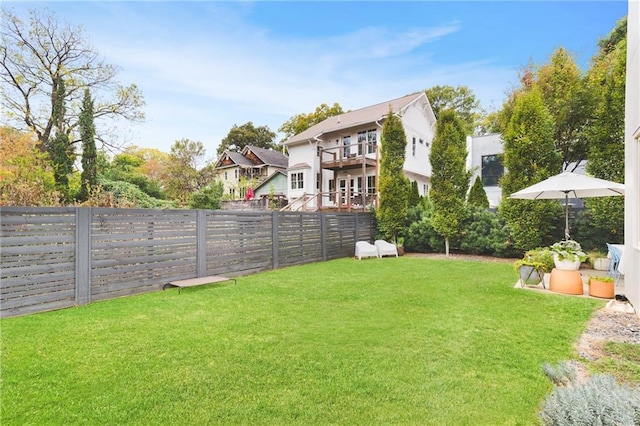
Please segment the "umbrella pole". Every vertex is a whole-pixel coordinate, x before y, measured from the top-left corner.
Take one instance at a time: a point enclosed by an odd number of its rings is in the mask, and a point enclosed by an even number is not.
[[[569,230],[568,205],[568,192],[565,192],[565,240],[569,240],[570,239]]]

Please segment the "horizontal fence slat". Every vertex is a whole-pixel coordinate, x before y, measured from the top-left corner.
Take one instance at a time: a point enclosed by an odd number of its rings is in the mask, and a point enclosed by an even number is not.
[[[91,208],[0,207],[0,233],[2,237],[0,283],[0,316],[6,317],[74,306],[79,293],[86,292],[89,302],[159,290],[168,282],[181,279],[197,278],[198,270],[209,275],[239,276],[280,267],[345,257],[354,255],[355,240],[372,240],[374,234],[371,213],[349,213],[222,211],[127,209]],[[88,282],[77,282],[76,274],[84,268]],[[85,214],[84,225],[77,225],[79,212]],[[78,252],[78,247],[88,247],[89,254]],[[78,269],[77,259],[83,259],[86,264]],[[272,247],[276,238],[278,247]]]

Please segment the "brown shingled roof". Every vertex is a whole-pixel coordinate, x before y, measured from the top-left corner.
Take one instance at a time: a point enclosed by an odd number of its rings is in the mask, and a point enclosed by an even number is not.
[[[417,92],[399,98],[348,112],[335,116],[330,117],[323,121],[288,139],[283,143],[286,145],[308,140],[328,132],[376,122],[382,120],[389,112],[390,108],[395,113],[399,112],[416,100],[421,97],[426,97],[425,92]]]

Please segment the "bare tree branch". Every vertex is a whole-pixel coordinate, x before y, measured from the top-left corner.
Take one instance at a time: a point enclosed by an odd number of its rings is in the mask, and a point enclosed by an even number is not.
[[[68,106],[64,119],[66,132],[75,132],[78,125],[78,114],[85,87],[91,89],[95,103],[96,139],[112,146],[117,146],[105,129],[110,121],[121,119],[138,122],[145,118],[141,109],[144,105],[143,95],[135,85],[123,86],[115,80],[118,70],[115,66],[106,63],[88,43],[82,27],[72,27],[67,24],[61,25],[50,11],[30,11],[28,24],[22,22],[15,14],[3,7],[1,11],[2,20],[0,26],[0,79],[2,83],[0,97],[4,117],[7,123],[18,129],[33,131],[37,136],[42,147],[48,145],[53,127],[52,111],[57,79],[63,78],[66,88],[65,101]]]

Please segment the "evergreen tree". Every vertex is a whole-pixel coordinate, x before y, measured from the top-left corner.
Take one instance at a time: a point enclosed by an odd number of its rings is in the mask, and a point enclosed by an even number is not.
[[[522,200],[509,198],[510,194],[541,181],[560,172],[562,167],[562,159],[554,144],[554,121],[544,104],[539,90],[533,89],[517,95],[507,129],[503,136],[504,142],[504,164],[506,172],[501,179],[503,198],[499,211],[510,230],[511,239],[515,248],[519,250],[526,250],[550,244],[553,239],[549,234],[553,231],[558,218],[562,211],[560,203],[555,200]]]
[[[471,205],[483,208],[489,208],[489,201],[485,190],[483,186],[482,181],[479,176],[477,176],[468,194],[467,203]]]
[[[420,197],[419,192],[418,185],[417,181],[412,181],[411,184],[409,194],[408,202],[408,206],[409,208],[418,206],[420,203]]]
[[[97,184],[97,155],[95,141],[94,108],[89,88],[85,92],[79,118],[79,126],[80,136],[82,143],[82,162],[81,185],[78,197],[79,201],[84,201],[88,199],[90,194],[95,191]]]
[[[403,229],[405,219],[407,215],[407,207],[409,182],[403,173],[406,145],[406,136],[400,118],[390,110],[383,126],[381,142],[380,177],[380,194],[379,207],[377,211],[378,228],[385,239],[392,239],[395,243],[398,233]]]
[[[453,110],[445,110],[440,112],[436,125],[436,134],[433,141],[429,158],[432,166],[431,187],[429,195],[433,205],[432,223],[434,228],[445,240],[445,252],[448,256],[450,239],[459,235],[461,222],[465,217],[465,202],[467,191],[469,187],[470,174],[465,167],[467,154],[464,124]]]
[[[68,176],[72,171],[74,157],[72,147],[69,140],[65,123],[65,100],[66,92],[64,82],[62,78],[55,79],[55,86],[52,110],[53,123],[56,133],[49,145],[49,153],[52,163],[57,190],[61,193],[63,198],[68,201],[69,197],[69,185]]]

